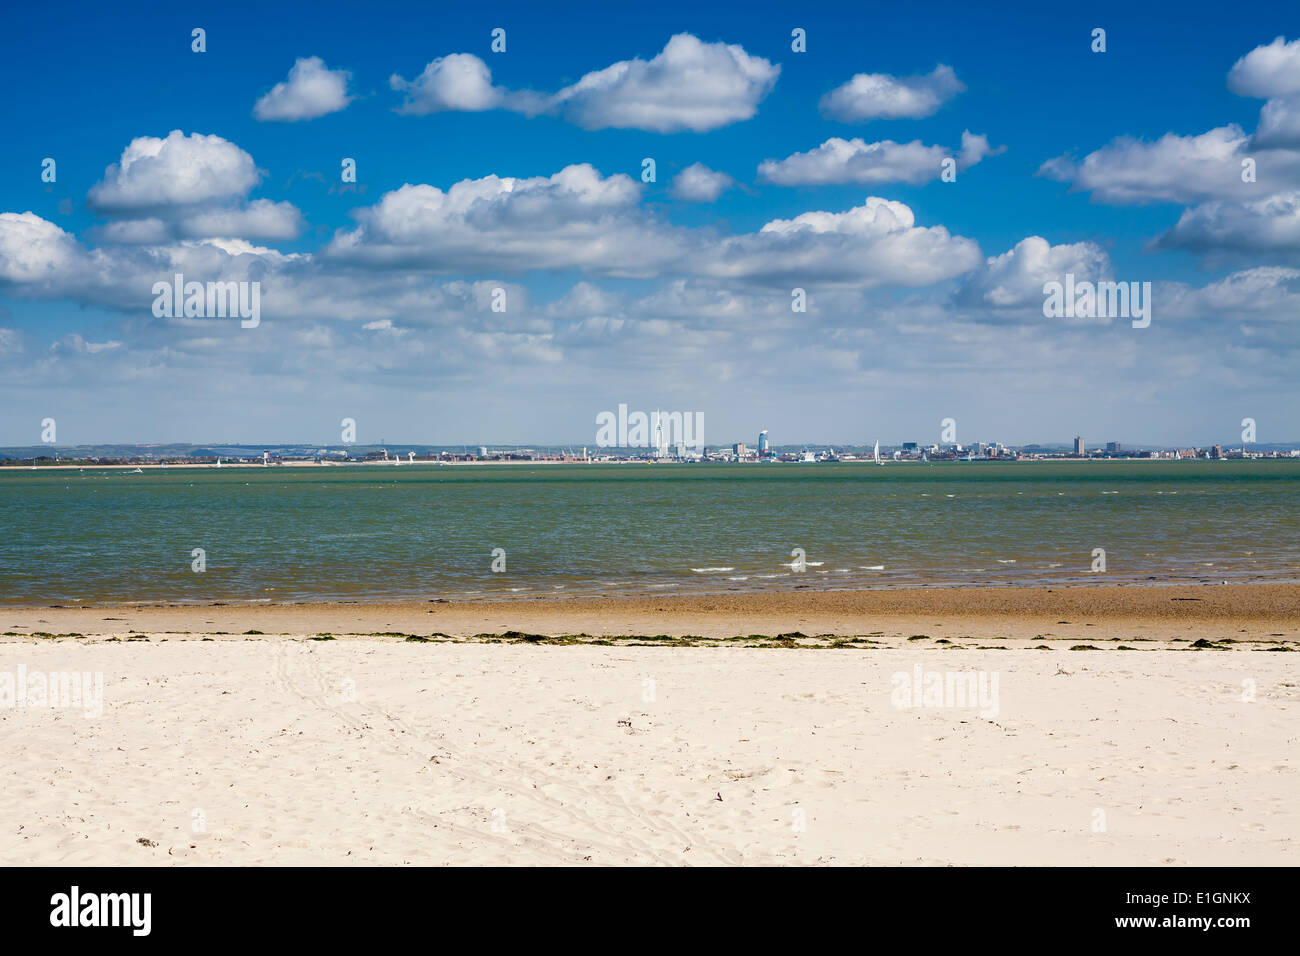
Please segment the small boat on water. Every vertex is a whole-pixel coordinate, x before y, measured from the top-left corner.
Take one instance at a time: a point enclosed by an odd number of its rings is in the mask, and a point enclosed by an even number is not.
[[[884,465],[880,455],[878,439],[874,444],[873,453],[873,460],[876,465]]]

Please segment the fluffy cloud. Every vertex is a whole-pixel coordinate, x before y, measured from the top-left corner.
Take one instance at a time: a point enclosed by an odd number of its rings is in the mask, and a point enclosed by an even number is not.
[[[57,226],[30,212],[22,213],[0,213],[0,281],[19,283],[42,283],[59,277],[77,258],[79,251],[75,238]]]
[[[677,199],[693,202],[714,202],[726,190],[735,184],[732,177],[724,173],[713,170],[700,163],[694,163],[680,172],[674,180],[670,189],[670,194]]]
[[[1300,148],[1300,95],[1271,99],[1261,108],[1259,123],[1251,141],[1254,147],[1262,149],[1284,148],[1295,149]]]
[[[1002,309],[1030,306],[1040,309],[1043,302],[1043,284],[1049,281],[1061,281],[1066,274],[1073,274],[1077,281],[1097,281],[1110,277],[1111,265],[1106,252],[1094,243],[1084,242],[1053,246],[1043,237],[1032,236],[1021,240],[1007,252],[987,259],[982,269],[970,277],[958,298],[966,304]]]
[[[113,213],[141,213],[166,207],[196,204],[245,196],[260,181],[260,175],[250,155],[234,144],[217,135],[189,134],[174,129],[165,139],[146,136],[133,139],[123,152],[119,163],[108,166],[102,180],[90,189],[89,202],[96,210]]]
[[[651,262],[671,254],[670,248],[651,242],[643,247],[643,240],[655,238],[655,231],[633,216],[642,186],[622,173],[605,177],[588,164],[569,166],[550,177],[519,179],[492,175],[456,183],[445,191],[435,186],[408,184],[384,195],[376,205],[358,212],[358,228],[338,234],[325,250],[326,257],[382,267],[424,269],[443,272],[497,269],[511,272],[551,268],[579,268],[628,273],[643,273]]]
[[[269,283],[264,301],[283,295],[287,286],[295,289],[294,295],[310,302],[312,280],[303,268],[310,257],[283,254],[240,238],[177,240],[158,245],[106,244],[89,249],[54,224],[30,213],[0,213],[0,283],[9,283],[7,292],[21,298],[70,301],[143,315],[150,315],[153,282],[170,279],[178,271],[198,281],[245,281],[288,276],[296,269],[302,278],[286,280],[272,291],[276,283]]]
[[[1300,320],[1300,269],[1270,266],[1254,268],[1236,272],[1200,288],[1194,288],[1181,283],[1172,283],[1159,289],[1162,309],[1170,314],[1186,318],[1213,318],[1273,320],[1294,325]]]
[[[820,103],[821,112],[827,117],[845,122],[859,122],[878,119],[920,118],[932,115],[947,101],[966,89],[950,66],[939,64],[930,74],[901,77],[884,74],[858,74],[846,83],[824,95]]]
[[[390,79],[390,86],[395,90],[406,94],[406,99],[399,112],[417,115],[425,115],[442,111],[482,111],[504,106],[508,91],[492,85],[490,69],[480,58],[471,54],[451,54],[431,61],[417,78],[409,82],[395,73]]]
[[[1241,202],[1210,202],[1184,211],[1175,226],[1157,239],[1152,246],[1158,249],[1181,248],[1199,252],[1228,249],[1241,252],[1300,252],[1300,189]]]
[[[263,199],[256,200],[241,208],[217,208],[200,210],[179,220],[176,234],[183,238],[229,237],[270,240],[285,240],[297,238],[303,227],[302,215],[296,207],[285,201],[278,202]]]
[[[1176,225],[1150,243],[1149,249],[1186,249],[1222,260],[1249,254],[1291,254],[1300,248],[1300,41],[1287,42],[1281,37],[1239,59],[1228,75],[1228,87],[1241,95],[1267,97],[1256,132],[1250,137],[1237,125],[1222,126],[1192,137],[1168,133],[1152,143],[1122,136],[1078,161],[1061,156],[1042,164],[1040,175],[1071,183],[1074,190],[1091,190],[1096,200],[1113,203],[1175,202],[1194,206],[1183,211]]]
[[[255,103],[253,113],[258,120],[292,122],[311,119],[344,109],[352,99],[348,94],[349,72],[342,70],[329,70],[320,57],[297,58],[286,80],[277,84]]]
[[[1235,63],[1228,74],[1228,87],[1236,94],[1249,97],[1268,98],[1300,93],[1300,40],[1288,42],[1280,35],[1270,44],[1256,48]]]
[[[437,272],[523,272],[548,269],[577,269],[592,275],[632,277],[699,276],[765,287],[809,283],[921,286],[952,278],[980,264],[979,247],[969,239],[951,236],[942,226],[918,227],[909,206],[873,197],[847,212],[810,212],[789,220],[773,220],[754,233],[719,238],[708,231],[672,227],[658,220],[639,204],[641,185],[623,174],[605,177],[588,165],[570,166],[550,178],[512,179],[493,176],[459,182],[445,191],[430,185],[408,185],[387,194],[375,205],[357,212],[358,228],[338,234],[325,250],[326,258],[345,263],[391,269]]]
[[[160,244],[176,239],[221,238],[239,237],[262,240],[288,240],[296,238],[302,231],[304,224],[301,212],[289,202],[277,202],[263,199],[254,201],[244,206],[218,206],[194,209],[169,219],[154,217],[113,221],[95,230],[95,237],[103,241],[127,244]]]
[[[647,62],[639,59],[623,61],[590,73],[555,95],[554,104],[565,118],[585,128],[633,128],[665,133],[688,130],[700,133],[751,118],[776,81],[781,68],[764,59],[747,54],[738,44],[706,43],[685,32],[672,37],[662,52]]]
[[[165,140],[143,136],[132,141],[124,151],[120,162],[108,168],[102,181],[90,190],[91,206],[114,220],[95,229],[94,238],[111,243],[155,245],[178,239],[237,237],[264,240],[295,239],[305,227],[300,211],[288,201],[245,200],[261,176],[249,154],[222,137],[173,131]]]
[[[395,75],[389,81],[394,90],[407,94],[401,112],[424,114],[447,110],[478,111],[502,108],[529,114],[550,113],[588,129],[631,128],[664,133],[686,131],[703,132],[751,118],[776,81],[781,68],[760,57],[750,56],[738,45],[704,42],[690,34],[674,35],[661,52],[649,60],[631,59],[588,73],[573,84],[549,95],[494,86],[488,65],[472,54],[453,54],[431,61],[414,81]]]
[[[1197,136],[1181,136],[1169,133],[1150,143],[1130,137],[1119,137],[1104,147],[1087,155],[1080,164],[1066,157],[1058,157],[1043,164],[1038,173],[1055,180],[1071,183],[1073,190],[1090,190],[1099,201],[1114,203],[1137,203],[1158,201],[1186,203],[1209,198],[1247,197],[1259,188],[1253,184],[1243,183],[1241,161],[1246,155],[1247,136],[1237,125],[1228,125]]]
[[[1258,47],[1236,62],[1228,76],[1228,87],[1240,95],[1268,99],[1261,111],[1258,127],[1252,139],[1252,145],[1258,148],[1300,148],[1300,40],[1288,42],[1280,35],[1270,44]]]
[[[1091,191],[1097,200],[1114,203],[1168,202],[1187,203],[1220,200],[1256,201],[1261,192],[1300,187],[1300,40],[1288,43],[1280,36],[1270,44],[1256,48],[1236,62],[1228,76],[1228,87],[1240,95],[1267,98],[1254,136],[1249,136],[1234,123],[1191,136],[1168,133],[1151,143],[1130,137],[1120,137],[1078,162],[1066,155],[1044,162],[1038,174],[1072,184],[1073,189]],[[1243,182],[1243,163],[1249,160],[1256,165],[1255,181]]]
[[[1252,151],[1250,139],[1239,126],[1229,125],[1195,136],[1181,136],[1170,133],[1151,143],[1124,136],[1085,157],[1081,164],[1062,156],[1044,163],[1038,174],[1072,184],[1073,190],[1090,190],[1099,201],[1114,203],[1172,202],[1185,203],[1216,199],[1253,199],[1263,190],[1300,185],[1300,152],[1277,149]],[[1243,162],[1250,158],[1256,165],[1256,181],[1243,182]]]
[[[951,235],[943,226],[917,227],[912,209],[902,203],[871,196],[862,205],[840,213],[820,211],[804,213],[790,220],[777,219],[766,223],[759,232],[732,237],[720,243],[710,243],[692,253],[691,267],[701,274],[726,279],[745,279],[764,286],[777,287],[819,282],[830,284],[925,286],[951,279],[979,265],[982,259],[976,242]]]
[[[962,136],[962,148],[956,155],[945,147],[924,145],[918,140],[903,145],[890,140],[868,143],[859,138],[848,140],[833,137],[811,151],[793,154],[782,160],[767,160],[760,164],[758,174],[762,180],[780,185],[809,185],[851,183],[870,185],[889,182],[901,182],[918,185],[939,177],[944,159],[955,158],[958,169],[969,168],[987,156],[1002,152],[1006,148],[992,149],[986,137],[965,131]]]

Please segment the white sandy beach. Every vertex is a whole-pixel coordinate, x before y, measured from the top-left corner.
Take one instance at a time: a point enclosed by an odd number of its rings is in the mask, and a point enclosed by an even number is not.
[[[0,672],[101,672],[104,680],[102,717],[77,710],[23,707],[0,710],[8,767],[0,802],[0,862],[7,864],[913,864],[1278,865],[1295,861],[1300,836],[1297,777],[1300,696],[1293,655],[1244,644],[1216,652],[1163,649],[1074,651],[1063,641],[1044,651],[1018,640],[1005,650],[896,640],[869,650],[435,643],[376,637],[315,641],[276,636],[154,636],[147,640],[9,638],[0,643]],[[997,673],[997,714],[986,718],[969,708],[897,708],[891,701],[893,674],[925,670]]]

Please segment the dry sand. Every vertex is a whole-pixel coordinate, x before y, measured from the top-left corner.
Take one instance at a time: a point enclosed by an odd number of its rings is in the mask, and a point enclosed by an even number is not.
[[[69,609],[0,608],[0,674],[102,673],[104,708],[0,708],[7,777],[0,799],[0,864],[914,864],[1277,865],[1294,862],[1300,839],[1297,775],[1300,691],[1297,587],[1296,586],[808,593],[713,598],[416,605]],[[897,686],[929,673],[976,673],[998,684],[991,706],[898,706]],[[505,630],[542,634],[697,635],[691,639],[544,642],[383,637],[372,632],[465,635]],[[772,639],[790,631],[841,637]],[[308,640],[319,632],[368,635]]]

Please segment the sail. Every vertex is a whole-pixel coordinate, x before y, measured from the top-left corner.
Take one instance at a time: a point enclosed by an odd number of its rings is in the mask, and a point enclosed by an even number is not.
[[[879,451],[879,444],[878,439],[875,443],[873,451],[873,457],[876,464],[882,464]]]

